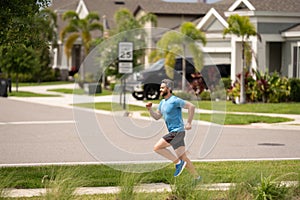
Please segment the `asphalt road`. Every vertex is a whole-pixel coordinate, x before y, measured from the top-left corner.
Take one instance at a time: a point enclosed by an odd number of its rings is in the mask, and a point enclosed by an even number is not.
[[[161,157],[152,152],[152,148],[155,143],[165,132],[163,120],[157,121],[149,119],[139,119],[123,116],[123,113],[112,114],[108,113],[100,113],[78,109],[65,108],[19,101],[7,98],[0,98],[0,165],[22,165],[54,163],[88,163],[99,162],[104,163],[143,162],[165,161]],[[216,126],[194,122],[192,130],[187,132],[186,143],[190,157],[195,161],[210,160],[287,159],[300,159],[300,131],[296,129],[273,128],[271,129],[245,126]]]

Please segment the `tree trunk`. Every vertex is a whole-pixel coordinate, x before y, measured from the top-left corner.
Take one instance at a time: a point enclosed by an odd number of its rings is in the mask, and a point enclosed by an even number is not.
[[[243,39],[242,41],[242,63],[241,76],[241,80],[240,95],[240,104],[245,104],[246,102],[245,87],[245,75],[244,71],[245,61],[245,44]]]
[[[16,76],[16,92],[18,92],[19,79],[19,75],[17,71]]]
[[[185,53],[185,44],[183,44],[183,53],[184,55],[182,59],[182,92],[184,92],[186,87],[186,80],[185,82],[186,78],[186,68]]]

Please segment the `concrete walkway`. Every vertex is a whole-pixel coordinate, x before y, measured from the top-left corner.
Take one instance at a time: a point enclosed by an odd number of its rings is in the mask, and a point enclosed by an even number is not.
[[[108,194],[116,194],[120,191],[120,187],[80,187],[75,190],[75,194],[78,195],[87,195]],[[4,191],[5,195],[5,197],[11,197],[15,198],[20,197],[28,197],[41,196],[47,193],[46,189],[42,188],[40,189],[8,189]],[[155,192],[159,193],[164,192],[171,192],[171,186],[167,184],[161,183],[156,183],[152,184],[144,184],[135,187],[135,191],[138,192],[143,192],[148,193]],[[199,184],[197,188],[197,189],[214,190],[224,191],[227,190],[235,184],[225,183],[220,183],[218,184],[203,185]]]

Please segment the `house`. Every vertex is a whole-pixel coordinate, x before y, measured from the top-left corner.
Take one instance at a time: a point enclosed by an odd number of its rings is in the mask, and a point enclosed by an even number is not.
[[[105,15],[105,22],[111,28],[115,26],[114,19],[115,12],[122,8],[126,8],[132,12],[137,17],[141,16],[144,12],[152,13],[156,15],[158,19],[158,27],[163,27],[162,32],[155,33],[155,35],[160,36],[167,29],[174,29],[180,26],[181,23],[185,21],[193,21],[204,16],[209,9],[209,5],[201,2],[195,3],[176,3],[166,2],[159,0],[84,0],[53,0],[53,3],[50,8],[58,14],[58,23],[59,27],[58,32],[60,32],[62,27],[63,27],[67,24],[62,19],[62,15],[65,11],[74,10],[78,13],[80,17],[85,17],[90,12],[97,12],[102,19],[102,21]],[[83,60],[82,56],[82,49],[79,40],[75,44],[72,53],[72,57],[70,61],[71,65],[67,67],[67,59],[63,49],[64,49],[63,41],[58,41],[59,47],[53,50],[53,68],[59,68],[61,71],[65,71],[65,76],[68,71],[72,69],[72,67],[78,69]],[[149,24],[147,25],[150,27],[153,25]]]
[[[213,4],[197,3],[172,3],[159,0],[103,0],[99,1],[95,0],[54,0],[52,8],[60,14],[67,10],[76,10],[83,18],[88,12],[97,11],[102,18],[105,14],[108,23],[112,28],[114,25],[113,16],[116,11],[121,8],[126,8],[133,12],[137,18],[146,13],[152,13],[158,16],[158,27],[175,30],[185,21],[191,21],[195,23],[198,29],[206,33],[207,43],[203,48],[205,55],[205,64],[225,64],[230,72],[230,78],[234,81],[237,75],[241,70],[242,63],[241,56],[241,39],[233,35],[229,35],[223,36],[223,31],[228,25],[226,19],[233,14],[238,14],[242,16],[249,16],[251,22],[253,23],[261,37],[261,41],[257,36],[250,37],[248,41],[253,51],[254,56],[251,65],[252,68],[266,72],[278,72],[283,76],[300,78],[300,4],[298,0],[224,0]],[[59,41],[60,47],[54,51],[54,61],[53,66],[68,71],[72,65],[78,68],[82,60],[80,52],[80,41],[74,47],[71,65],[66,67],[66,57],[63,53],[63,42]],[[163,32],[150,33],[155,35],[157,41]],[[60,27],[64,25],[60,18]],[[151,28],[151,23],[147,25]]]
[[[231,79],[236,80],[236,74],[240,73],[242,64],[241,55],[242,50],[241,39],[233,35],[228,35],[224,38],[222,32],[228,25],[226,21],[229,16],[233,14],[238,14],[242,16],[249,16],[251,22],[253,23],[261,37],[261,41],[256,37],[250,37],[248,41],[253,51],[254,56],[252,62],[251,67],[264,72],[278,72],[283,76],[300,78],[300,64],[299,60],[300,56],[299,50],[300,36],[300,4],[298,0],[234,0],[224,0],[218,3],[214,4],[202,20],[197,24],[197,28],[205,32],[208,41],[206,46],[202,49],[210,56],[213,63],[231,63]]]

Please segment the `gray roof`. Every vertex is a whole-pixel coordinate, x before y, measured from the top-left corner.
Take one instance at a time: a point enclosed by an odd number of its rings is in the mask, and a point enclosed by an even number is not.
[[[151,13],[158,14],[176,14],[197,15],[203,15],[212,7],[208,4],[200,2],[194,3],[185,3],[167,2],[159,0],[140,0],[142,1],[138,1],[139,7],[139,8]]]
[[[62,12],[70,10],[75,10],[77,7],[79,0],[52,0],[52,6],[51,4],[50,8],[56,11],[60,11]]]
[[[133,12],[140,10],[138,9],[142,9],[147,12],[157,14],[170,14],[168,15],[176,14],[191,15],[195,15],[195,18],[203,16],[211,7],[209,4],[201,3],[179,3],[167,2],[159,0],[84,0],[84,4],[85,3],[89,11],[94,11],[98,12],[98,13],[101,18],[104,14],[107,19],[110,26],[114,26],[114,13],[118,10],[122,8],[126,8]],[[51,6],[54,10],[58,10],[61,12],[69,10],[75,10],[78,4],[79,0],[53,0],[53,5]]]
[[[250,0],[250,1],[257,10],[262,11],[272,11],[289,12],[300,12],[300,4],[299,0]]]
[[[300,24],[296,24],[296,25],[290,28],[283,31],[284,32],[300,32]]]
[[[267,11],[286,12],[300,12],[300,4],[299,0],[248,0],[255,8],[258,11]],[[224,0],[219,3],[225,2],[230,3],[230,2],[232,3],[235,1],[229,0]]]
[[[210,8],[215,8],[221,16],[225,19],[224,12],[228,11],[229,7],[237,0],[223,0],[216,3],[210,4],[200,3],[181,3],[167,2],[160,0],[84,0],[85,3],[89,11],[94,11],[98,12],[99,16],[102,17],[105,15],[108,21],[109,26],[112,27],[114,26],[114,15],[116,11],[122,8],[126,8],[135,14],[141,10],[158,15],[185,15],[194,16],[194,22],[199,22],[200,19],[208,12]],[[286,12],[300,12],[300,0],[247,0],[259,11]],[[60,14],[68,10],[76,10],[79,0],[53,0],[53,5],[50,7],[54,10],[58,10]],[[59,18],[58,22],[60,27],[66,25]]]

